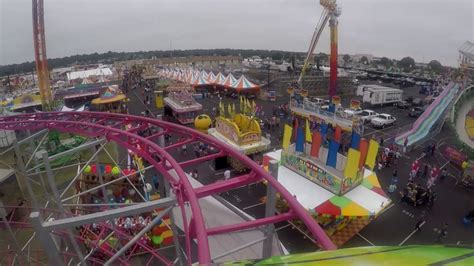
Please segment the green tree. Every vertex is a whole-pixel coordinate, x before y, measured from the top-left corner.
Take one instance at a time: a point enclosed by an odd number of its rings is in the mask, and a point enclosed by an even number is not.
[[[363,64],[367,65],[369,61],[367,57],[366,56],[362,56],[359,62]]]
[[[428,65],[431,70],[437,73],[441,72],[443,68],[442,64],[438,61],[437,60],[433,60],[429,62]]]
[[[347,54],[346,53],[343,57],[343,59],[346,64],[350,61],[351,57]]]
[[[380,64],[387,68],[393,65],[392,59],[391,61],[390,59],[386,57],[382,57],[380,60]]]
[[[412,70],[415,66],[415,60],[413,58],[409,57],[404,57],[398,62],[398,66],[403,69],[406,70]]]

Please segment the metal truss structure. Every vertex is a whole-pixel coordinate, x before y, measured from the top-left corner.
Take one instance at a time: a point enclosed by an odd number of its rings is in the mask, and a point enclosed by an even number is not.
[[[138,260],[141,264],[160,264],[169,265],[174,263],[157,249],[139,240],[163,219],[172,209],[179,210],[182,217],[184,237],[180,238],[172,218],[169,226],[172,230],[175,249],[175,263],[188,264],[195,262],[202,264],[212,264],[217,257],[211,257],[208,237],[221,234],[229,234],[251,229],[265,229],[265,236],[262,255],[267,258],[271,253],[271,241],[267,240],[274,235],[273,224],[282,221],[298,219],[304,223],[322,249],[335,249],[335,246],[313,218],[283,186],[271,175],[249,158],[223,143],[209,136],[189,128],[157,119],[129,115],[98,112],[43,112],[37,113],[0,117],[0,129],[35,132],[14,145],[17,162],[17,178],[31,200],[31,206],[15,207],[14,211],[28,212],[28,219],[14,220],[12,213],[7,218],[5,208],[0,208],[0,227],[14,235],[12,231],[31,228],[34,234],[23,247],[13,238],[12,246],[16,246],[13,258],[22,264],[35,263],[29,256],[25,256],[26,246],[35,236],[39,241],[50,262],[59,265],[74,263],[86,265],[119,263],[123,265],[135,264]],[[108,142],[113,142],[142,158],[149,164],[141,171],[145,171],[153,168],[163,176],[166,189],[163,197],[157,200],[129,203],[80,204],[77,200],[81,196],[101,190],[105,196],[105,187],[116,182],[130,182],[127,175],[123,175],[111,181],[105,182],[100,174],[100,185],[75,194],[71,191],[86,165],[92,162],[98,162],[98,155]],[[267,181],[267,187],[288,203],[289,209],[286,213],[276,214],[274,208],[268,207],[275,202],[274,197],[268,197],[266,217],[234,224],[208,228],[198,200],[208,196],[214,196],[246,185]],[[183,169],[225,156],[237,159],[249,169],[245,174],[223,181],[195,188],[191,184]],[[84,163],[78,163],[78,174],[59,188],[55,181],[54,172],[58,169],[51,166],[50,161],[81,150],[92,150],[92,156]],[[75,134],[87,137],[91,140],[78,147],[53,155],[38,149],[49,130]],[[154,212],[153,220],[138,232],[131,234],[114,225],[114,219],[142,214],[148,212]],[[192,145],[200,142],[214,148],[214,153],[181,161],[171,154],[184,145]],[[33,182],[42,183],[49,196],[46,206],[41,206],[35,196],[32,186]],[[101,243],[112,235],[124,241],[115,248],[106,247]],[[26,162],[19,159],[22,155],[21,145],[30,143],[32,152]],[[101,259],[90,255],[98,250],[107,255]],[[164,135],[171,135],[176,142],[165,143]],[[141,250],[142,256],[134,256],[129,250]],[[39,143],[33,144],[34,139],[40,139]],[[92,242],[87,235],[94,235]],[[189,208],[192,212],[187,212],[184,208]],[[182,242],[184,249],[179,248]]]

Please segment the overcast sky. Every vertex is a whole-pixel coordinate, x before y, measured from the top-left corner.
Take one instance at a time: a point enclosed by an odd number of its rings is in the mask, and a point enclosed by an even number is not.
[[[294,51],[306,51],[314,29],[322,11],[319,0],[45,0],[45,10],[47,56],[51,58],[87,53],[114,51],[168,50],[171,40],[173,49],[214,48],[270,49]],[[474,0],[337,0],[342,12],[339,22],[339,53],[365,53],[399,59],[405,56],[414,57],[416,61],[428,62],[434,58],[444,64],[457,65],[457,50],[465,40],[474,40]],[[0,0],[0,65],[33,60],[31,5],[31,0]],[[328,28],[324,32],[315,51],[329,52]]]

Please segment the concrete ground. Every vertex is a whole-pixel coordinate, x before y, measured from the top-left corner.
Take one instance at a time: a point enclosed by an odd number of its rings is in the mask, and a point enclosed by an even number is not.
[[[423,207],[415,207],[400,203],[399,191],[407,182],[410,166],[414,159],[420,157],[423,147],[418,147],[403,156],[397,166],[399,175],[398,190],[389,195],[394,204],[342,247],[348,247],[378,245],[423,244],[434,244],[437,236],[436,229],[441,227],[444,223],[448,223],[448,235],[442,239],[442,243],[449,244],[474,245],[474,225],[467,226],[462,223],[462,219],[468,211],[474,209],[474,198],[472,193],[456,185],[456,178],[459,174],[459,170],[448,164],[441,151],[444,146],[454,141],[452,132],[444,128],[436,138],[432,140],[439,148],[433,157],[421,158],[422,163],[439,166],[445,165],[453,177],[437,183],[434,187],[437,197],[433,208],[430,212]],[[265,194],[265,187],[259,184],[251,187],[241,187],[221,196],[253,217],[263,217],[265,206],[259,201]],[[310,239],[291,225],[285,222],[276,225],[279,237],[285,247],[292,253],[296,253],[316,250]],[[407,116],[409,110],[402,110],[391,106],[370,108],[378,112],[386,112],[397,117],[397,125],[383,130],[366,129],[365,135],[378,137],[382,135],[387,136],[396,135],[402,128],[410,126],[416,119]],[[210,163],[203,163],[197,167],[200,183],[209,184],[222,179],[224,170],[215,171]],[[140,98],[141,92],[136,93],[129,93],[130,101],[129,106],[131,114],[139,115],[146,108]],[[267,115],[271,114],[272,108],[276,105],[288,103],[287,93],[280,92],[276,102],[267,102],[256,100],[257,105],[261,105]],[[390,168],[378,172],[379,179],[382,186],[386,192],[395,166]],[[282,132],[283,120],[281,127],[272,132],[263,131],[271,135],[271,149],[280,147],[280,139]],[[203,105],[203,113],[209,114],[212,108],[218,105],[219,101],[217,98],[200,100]],[[407,95],[419,97],[417,87],[403,88]],[[427,221],[419,232],[414,232],[415,224],[421,220]],[[224,98],[222,102],[226,103],[234,101],[238,104],[238,99]],[[148,108],[157,115],[160,111],[150,105]],[[424,185],[426,181],[419,178],[416,182]],[[179,160],[185,159],[179,154],[173,154]],[[189,172],[194,169],[184,169]],[[351,99],[345,99],[346,103]]]

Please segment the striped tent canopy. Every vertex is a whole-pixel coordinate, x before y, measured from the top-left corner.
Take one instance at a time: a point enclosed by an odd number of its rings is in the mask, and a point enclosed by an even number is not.
[[[205,79],[207,79],[209,75],[205,70],[202,70],[200,73],[201,76]]]
[[[230,86],[231,87],[238,91],[254,89],[259,89],[259,86],[256,84],[250,81],[243,75]]]
[[[207,79],[202,75],[198,75],[196,79],[194,81],[192,85],[195,86],[199,86],[208,85]]]
[[[207,77],[208,84],[215,84],[216,82],[216,76],[212,71],[210,73],[209,71],[208,79]]]
[[[237,80],[232,74],[233,73],[229,73],[225,79],[222,85],[227,87],[231,87]]]
[[[225,80],[225,77],[220,71],[216,76],[215,80],[215,84],[222,85],[223,85]]]

